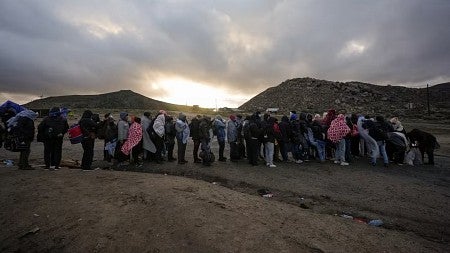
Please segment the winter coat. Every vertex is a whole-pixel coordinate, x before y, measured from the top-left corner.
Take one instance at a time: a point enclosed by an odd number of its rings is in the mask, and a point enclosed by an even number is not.
[[[117,124],[118,134],[118,141],[123,141],[127,139],[128,139],[129,125],[129,124],[126,120],[120,119]]]
[[[83,134],[84,138],[90,138],[95,139],[95,134],[97,130],[97,125],[92,119],[92,113],[90,110],[86,110],[83,114],[79,122],[80,127]]]
[[[38,141],[44,141],[58,139],[62,139],[65,133],[68,131],[69,127],[67,120],[62,117],[58,115],[56,116],[51,116],[44,118],[44,119],[38,126]]]
[[[206,140],[209,141],[211,137],[210,138],[210,133],[211,125],[210,118],[208,117],[204,117],[200,122],[199,127],[200,131],[200,137],[202,140]]]
[[[197,117],[193,119],[189,125],[190,131],[190,138],[191,136],[193,140],[200,140],[201,137],[200,132],[200,121]]]
[[[386,141],[388,138],[387,134],[388,132],[392,132],[393,130],[392,126],[389,125],[386,121],[382,120],[378,120],[378,121],[373,122],[373,124],[369,123],[365,126],[368,126],[369,134],[375,141]]]
[[[321,123],[322,122],[314,121],[313,122],[311,126],[311,131],[312,129],[314,139],[317,140],[325,141],[325,135],[326,135],[323,127]]]
[[[281,123],[280,121],[279,126],[281,134],[281,138],[280,140],[285,143],[288,143],[292,137],[292,131],[290,127],[289,120],[290,119],[286,116],[284,116],[281,119]]]
[[[263,132],[263,139],[264,143],[271,142],[269,143],[274,143],[276,138],[276,134],[274,128],[275,123],[275,119],[272,117],[270,117],[266,123],[264,125],[262,130]]]
[[[190,135],[190,131],[189,126],[185,120],[177,119],[176,123],[175,124],[175,128],[177,133],[176,136],[177,140],[183,143],[184,144],[186,144],[188,139]]]
[[[236,142],[238,139],[238,133],[237,122],[230,119],[227,123],[227,138],[229,143]]]
[[[226,125],[225,124],[222,120],[222,118],[216,118],[214,122],[214,127],[216,128],[217,132],[217,140],[220,142],[224,142],[226,137],[225,129]]]

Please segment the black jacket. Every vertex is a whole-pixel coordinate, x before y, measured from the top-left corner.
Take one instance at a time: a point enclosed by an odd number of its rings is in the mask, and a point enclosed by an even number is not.
[[[69,127],[66,119],[63,118],[59,116],[55,117],[46,117],[38,126],[38,141],[48,140],[55,139],[62,139],[64,134],[68,131]]]
[[[95,134],[97,130],[97,125],[91,117],[93,115],[91,111],[88,110],[83,113],[82,117],[79,122],[80,127],[82,131],[84,137],[86,138],[91,136],[91,134]]]

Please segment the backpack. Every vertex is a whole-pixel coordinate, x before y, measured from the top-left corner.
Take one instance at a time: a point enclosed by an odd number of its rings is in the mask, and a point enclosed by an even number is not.
[[[204,150],[202,150],[199,154],[199,156],[202,160],[204,164],[210,164],[214,162],[215,161],[215,157],[214,153],[212,153],[209,149],[209,152]]]
[[[81,128],[79,124],[75,124],[71,126],[68,131],[69,141],[70,139],[71,144],[74,144],[81,143],[83,136]]]
[[[97,131],[97,138],[100,139],[105,139],[106,137],[107,124],[105,120],[103,121],[102,121],[98,124]]]
[[[5,136],[4,145],[5,149],[10,151],[13,152],[19,152],[23,150],[26,150],[30,148],[30,143],[25,142],[17,133],[18,129],[18,125],[9,129],[8,129]]]

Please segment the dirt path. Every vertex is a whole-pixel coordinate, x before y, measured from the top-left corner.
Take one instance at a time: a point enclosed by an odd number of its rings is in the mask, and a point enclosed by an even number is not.
[[[443,147],[436,158],[436,166],[411,167],[394,165],[388,169],[369,166],[364,157],[346,167],[312,162],[305,164],[280,163],[277,168],[271,169],[264,166],[252,167],[244,161],[237,163],[216,163],[209,168],[191,162],[184,166],[171,163],[159,165],[148,163],[136,171],[101,171],[87,172],[65,168],[55,172],[45,171],[40,167],[33,171],[21,171],[0,164],[0,251],[13,252],[21,251],[80,252],[445,252],[450,246],[450,215],[450,170],[446,151],[450,146],[445,125],[435,131]],[[380,219],[385,223],[383,227],[375,227],[339,216],[344,213],[360,218]],[[63,158],[81,159],[81,147],[65,142]],[[33,142],[31,160],[35,166],[42,165],[42,144]],[[268,188],[275,195],[271,198],[261,198],[256,191],[262,188]],[[17,159],[17,154],[0,149],[0,159]],[[102,143],[97,141],[95,157],[102,158]],[[110,165],[102,161],[95,161],[94,166],[105,167]],[[217,150],[217,143],[213,143],[213,150]],[[137,170],[130,166],[127,170]],[[188,145],[188,154],[192,147]]]

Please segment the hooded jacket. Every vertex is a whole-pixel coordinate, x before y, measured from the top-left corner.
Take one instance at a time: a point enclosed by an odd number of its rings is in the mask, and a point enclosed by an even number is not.
[[[84,138],[86,138],[90,137],[92,133],[96,133],[96,129],[97,125],[92,119],[92,117],[93,113],[89,110],[86,110],[82,115],[82,116],[79,122],[80,127],[83,134]]]
[[[186,144],[188,139],[190,135],[190,129],[188,123],[187,125],[186,115],[180,113],[178,118],[176,121],[175,128],[177,132],[176,136],[178,141],[180,141],[184,144]]]

